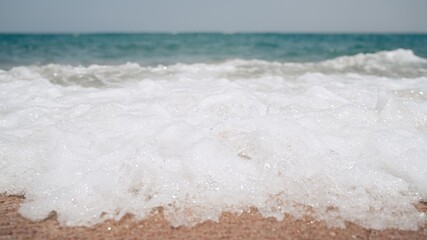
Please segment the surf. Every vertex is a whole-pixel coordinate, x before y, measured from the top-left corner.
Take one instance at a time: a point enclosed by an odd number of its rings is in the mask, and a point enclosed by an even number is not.
[[[218,221],[221,212],[241,213],[254,206],[265,217],[274,217],[280,221],[287,213],[298,218],[308,214],[319,220],[324,220],[329,226],[344,227],[346,220],[368,228],[418,229],[426,223],[426,215],[416,210],[416,204],[427,199],[426,131],[427,127],[427,84],[426,59],[417,56],[410,50],[399,49],[337,58],[318,62],[287,62],[237,59],[210,63],[177,63],[169,65],[144,66],[137,63],[80,66],[56,64],[20,66],[0,71],[0,193],[25,195],[25,200],[19,211],[24,216],[33,220],[42,220],[55,210],[60,224],[89,226],[110,219],[119,219],[127,213],[143,220],[160,207],[172,226],[191,226],[207,220]]]

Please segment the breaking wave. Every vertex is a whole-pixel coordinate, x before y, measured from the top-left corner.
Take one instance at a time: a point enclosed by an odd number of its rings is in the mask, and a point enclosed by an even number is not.
[[[192,225],[208,220],[217,221],[222,211],[240,213],[254,206],[266,217],[273,216],[280,220],[287,214],[297,217],[309,214],[331,226],[343,227],[345,220],[374,229],[394,228],[415,229],[426,224],[426,215],[415,208],[416,203],[427,200],[427,75],[426,60],[416,56],[408,49],[338,58],[316,63],[288,63],[234,60],[213,64],[180,64],[150,67],[131,63],[117,66],[67,66],[63,65],[23,66],[0,72],[0,192],[25,195],[25,201],[19,211],[25,217],[35,220],[43,219],[52,211],[57,211],[59,223],[70,225],[91,225],[129,213],[142,220],[160,206],[173,226]]]

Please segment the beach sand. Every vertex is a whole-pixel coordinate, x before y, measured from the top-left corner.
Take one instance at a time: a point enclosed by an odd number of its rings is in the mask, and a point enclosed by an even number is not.
[[[90,228],[82,227],[63,227],[58,224],[54,212],[48,219],[37,222],[33,222],[22,217],[17,211],[24,198],[19,196],[10,196],[0,195],[0,239],[117,239],[427,239],[427,225],[422,229],[416,231],[386,230],[381,231],[366,229],[348,222],[346,229],[327,228],[325,223],[316,221],[308,217],[297,219],[288,216],[282,221],[277,221],[272,218],[263,218],[255,210],[238,216],[227,212],[222,215],[219,223],[209,222],[199,224],[192,228],[183,227],[175,228],[171,227],[161,214],[155,214],[146,220],[138,221],[127,215],[119,221],[108,221]],[[427,203],[422,203],[418,206],[420,211],[427,212]]]

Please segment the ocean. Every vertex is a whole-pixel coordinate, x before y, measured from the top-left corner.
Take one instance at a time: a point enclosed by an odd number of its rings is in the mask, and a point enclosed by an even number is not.
[[[143,65],[168,65],[178,63],[214,63],[234,59],[251,60],[255,59],[259,60],[283,62],[314,62],[336,58],[342,56],[351,56],[360,53],[373,53],[381,51],[392,51],[398,49],[405,49],[412,50],[418,57],[427,58],[427,35],[346,34],[232,34],[210,33],[184,33],[180,34],[63,34],[50,35],[0,34],[0,69],[8,69],[15,66],[56,64],[79,65],[87,66],[92,64],[109,65],[124,64],[128,62],[137,63]]]
[[[247,34],[194,33],[152,34],[63,34],[52,35],[0,34],[0,193],[26,196],[19,212],[31,220],[41,220],[56,210],[58,222],[68,226],[90,226],[108,219],[119,219],[128,213],[143,220],[160,207],[172,226],[191,226],[207,220],[217,221],[222,212],[241,213],[255,207],[264,216],[281,220],[288,214],[298,218],[308,214],[318,220],[324,220],[330,227],[345,227],[345,222],[352,222],[367,228],[380,229],[392,228],[417,230],[426,224],[427,216],[417,210],[417,204],[427,201],[427,53],[427,35],[347,34],[281,34],[269,33]]]

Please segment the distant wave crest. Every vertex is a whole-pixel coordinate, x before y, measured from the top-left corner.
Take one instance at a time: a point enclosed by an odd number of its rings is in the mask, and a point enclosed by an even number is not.
[[[292,79],[308,73],[332,74],[350,74],[369,75],[393,78],[414,78],[427,76],[427,60],[415,55],[412,50],[398,49],[393,51],[382,51],[374,53],[362,53],[352,56],[344,56],[329,60],[318,62],[271,62],[260,60],[247,60],[237,59],[216,63],[176,64],[172,65],[142,66],[136,63],[130,63],[119,65],[101,65],[79,66],[52,64],[40,66],[20,66],[7,71],[0,71],[0,81],[46,79],[55,84],[68,85],[79,85],[90,87],[117,86],[124,82],[146,80],[178,80],[195,78],[196,79],[228,79],[228,80],[261,78],[266,77],[279,77],[287,79]]]

